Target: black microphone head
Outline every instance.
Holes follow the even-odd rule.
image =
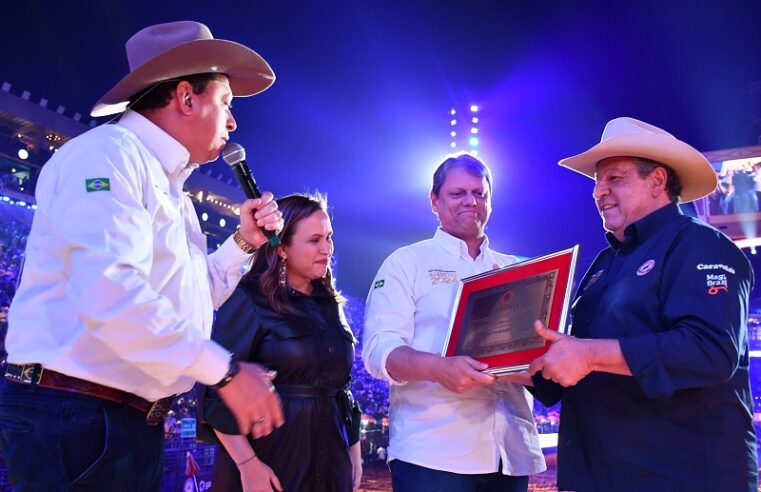
[[[225,145],[222,151],[222,155],[223,159],[228,165],[232,166],[246,159],[246,155],[245,150],[240,144],[230,142]]]

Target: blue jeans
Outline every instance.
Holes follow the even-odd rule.
[[[529,476],[507,476],[499,472],[484,474],[459,474],[427,468],[398,460],[393,460],[390,464],[392,476],[392,484],[394,492],[526,492],[528,488]]]
[[[161,490],[163,470],[163,426],[149,426],[140,412],[126,406],[83,395],[19,384],[0,378],[0,449],[10,473],[11,484],[14,492],[122,492],[157,492]]]

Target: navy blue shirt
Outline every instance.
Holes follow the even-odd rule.
[[[747,326],[748,300],[754,275],[746,257],[727,237],[708,225],[682,214],[675,203],[660,209],[626,228],[623,244],[607,233],[610,247],[600,252],[580,284],[572,306],[572,334],[578,338],[617,339],[633,377],[594,371],[574,387],[564,388],[536,374],[532,391],[546,406],[563,399],[558,448],[558,487],[578,491],[757,491],[757,463],[755,435],[752,424],[752,406],[748,375],[749,363]]]

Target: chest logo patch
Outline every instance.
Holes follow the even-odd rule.
[[[654,268],[655,264],[655,260],[650,259],[645,262],[637,269],[636,274],[639,276],[643,276],[647,274]]]
[[[706,274],[706,284],[708,288],[708,294],[714,296],[712,295],[716,295],[721,291],[728,292],[728,280],[726,274]]]
[[[440,284],[454,284],[458,282],[457,273],[454,271],[448,271],[442,270],[435,269],[427,271],[431,281],[431,285],[434,286]]]

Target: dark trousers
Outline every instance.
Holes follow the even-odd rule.
[[[122,492],[160,492],[163,478],[163,426],[149,426],[140,412],[131,408],[88,396],[10,382],[2,378],[0,382],[0,451],[9,469],[11,482],[14,492]]]
[[[507,476],[499,472],[484,474],[461,474],[431,469],[394,459],[390,464],[392,475],[393,492],[526,492],[528,488],[529,476]]]

